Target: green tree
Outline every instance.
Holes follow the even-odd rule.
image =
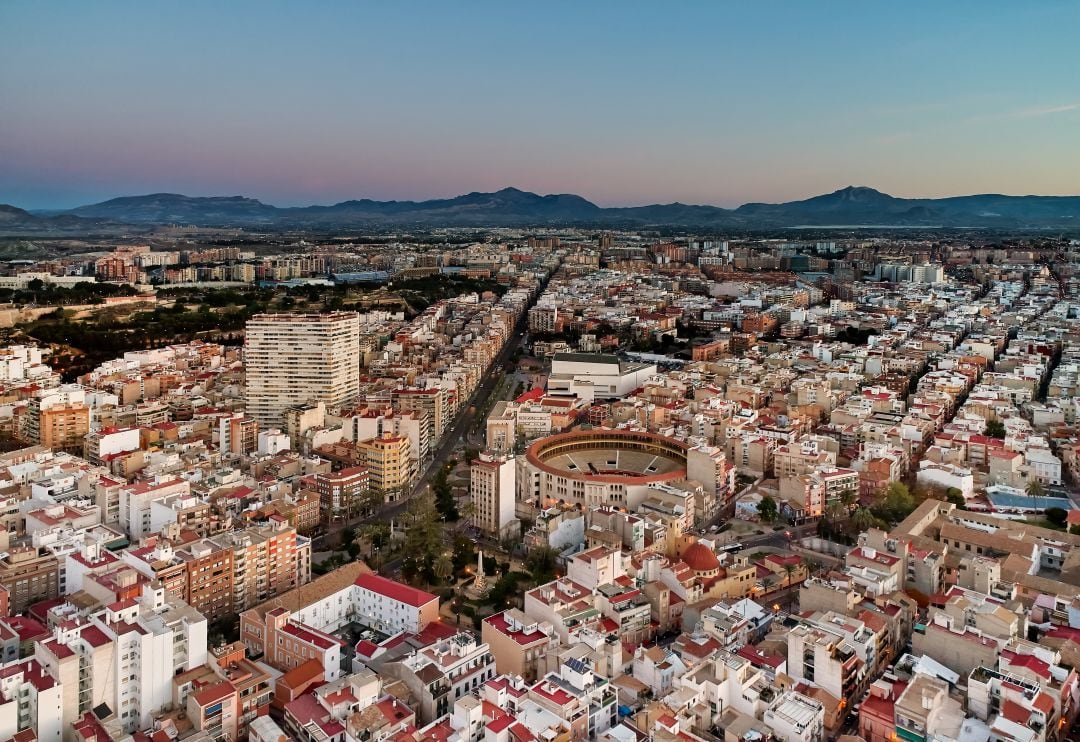
[[[790,586],[792,583],[792,577],[798,567],[794,564],[790,563],[786,563],[782,566],[785,573],[785,586]]]
[[[759,515],[762,521],[768,523],[775,521],[778,516],[778,508],[776,502],[771,496],[764,495],[759,503],[758,508]]]
[[[1039,497],[1045,497],[1046,493],[1045,488],[1041,481],[1036,478],[1032,478],[1028,483],[1026,487],[1026,494],[1033,499],[1033,506],[1035,510],[1039,509]]]
[[[872,512],[868,509],[864,507],[860,507],[855,512],[852,518],[852,523],[859,532],[867,531],[875,522],[875,518]]]
[[[986,424],[984,431],[984,435],[995,438],[1001,439],[1005,438],[1006,432],[1004,424],[1001,420],[991,419]]]
[[[857,504],[858,498],[858,493],[853,490],[845,490],[841,495],[841,502],[845,508],[849,511]]]
[[[465,535],[457,532],[453,537],[452,542],[451,556],[456,572],[471,567],[476,564],[476,551],[473,541]]]
[[[361,493],[358,504],[358,511],[360,516],[363,517],[374,514],[385,502],[386,493],[374,489],[368,488]],[[396,499],[400,492],[393,493]]]
[[[848,509],[841,501],[835,500],[827,502],[825,509],[825,517],[830,520],[834,520],[839,519],[848,514]]]
[[[449,482],[449,473],[452,467],[446,464],[438,470],[432,479],[431,488],[434,495],[437,509],[446,521],[455,521],[460,517],[453,497],[452,488]]]
[[[372,523],[361,526],[361,537],[368,541],[372,550],[379,549],[387,545],[389,541],[390,533],[389,525],[384,523]]]
[[[963,507],[966,503],[961,490],[954,487],[948,487],[945,493],[945,500],[960,507]]]
[[[433,572],[440,581],[446,582],[454,573],[454,564],[450,557],[444,553],[437,558],[433,565]]]
[[[912,512],[915,507],[915,500],[905,484],[898,482],[892,482],[889,486],[883,499],[872,511],[874,515],[885,521],[900,521]]]
[[[459,516],[466,521],[466,523],[471,525],[477,513],[476,503],[471,499],[462,504],[458,511]]]
[[[531,550],[524,563],[535,582],[539,584],[549,581],[554,578],[558,555],[554,549],[549,546],[540,546]]]
[[[521,543],[520,539],[516,536],[512,534],[507,534],[500,541],[500,546],[507,554],[512,556],[515,550]]]
[[[345,547],[351,561],[355,561],[359,556],[361,552],[361,546],[354,540],[353,540],[346,543]]]
[[[1065,509],[1058,507],[1050,507],[1045,510],[1045,517],[1050,523],[1058,527],[1063,528],[1065,527],[1068,517],[1068,513]]]
[[[412,581],[428,580],[432,574],[433,563],[444,548],[442,521],[436,507],[434,495],[426,490],[412,500],[404,520],[406,532],[403,547],[405,555],[402,562],[402,572],[406,579]]]

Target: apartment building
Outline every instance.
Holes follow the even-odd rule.
[[[380,437],[357,442],[357,456],[367,470],[369,486],[373,490],[382,494],[386,503],[395,502],[403,497],[406,489],[411,485],[416,474],[414,462],[410,454],[411,448],[409,437],[385,434]]]
[[[275,519],[265,526],[254,526],[241,530],[224,533],[209,539],[223,550],[232,551],[232,575],[233,589],[232,612],[240,612],[271,598],[294,589],[301,581],[306,582],[310,574],[303,574],[304,561],[300,554],[298,543],[307,541],[283,520]]]
[[[139,428],[123,428],[107,427],[92,432],[85,436],[84,441],[83,455],[91,464],[102,465],[115,456],[120,454],[138,450],[141,446],[140,433]]]
[[[552,626],[548,622],[534,620],[518,609],[514,608],[484,618],[481,628],[481,639],[489,648],[495,661],[496,671],[501,674],[521,677],[530,682],[535,680],[547,654],[557,646]]]
[[[312,486],[319,499],[319,521],[326,525],[340,523],[364,514],[365,509],[369,506],[370,478],[368,468],[361,466],[344,468],[336,472],[320,473],[311,476]]]
[[[477,690],[496,673],[494,657],[485,643],[478,642],[471,633],[459,632],[404,659],[401,663],[387,667],[387,672],[395,675],[409,688],[417,702],[417,714],[422,723],[429,723],[449,712],[455,701]]]
[[[26,412],[22,419],[22,430],[20,436],[23,440],[55,450],[63,450],[75,453],[82,453],[83,438],[89,431],[91,415],[84,388],[75,384],[37,390],[28,401]]]
[[[237,688],[227,680],[217,680],[203,683],[187,695],[185,709],[187,718],[191,720],[194,729],[213,739],[236,739],[239,729]]]
[[[353,312],[337,312],[327,314],[272,314],[256,315],[247,323],[244,355],[246,378],[245,394],[246,410],[262,427],[284,427],[286,410],[294,405],[320,401],[329,406],[342,405],[358,395],[359,363],[359,315]]]
[[[284,429],[289,438],[294,449],[299,451],[303,439],[308,430],[321,427],[325,424],[326,414],[326,405],[322,402],[315,402],[311,403],[303,403],[290,406],[284,412],[285,425]]]
[[[191,490],[190,483],[183,478],[166,476],[143,482],[139,482],[119,487],[116,493],[118,500],[118,524],[132,539],[139,539],[154,532],[151,502],[175,495],[188,496]],[[103,512],[111,510],[110,503],[106,503],[106,507]]]
[[[36,659],[28,658],[6,666],[0,676],[0,737],[17,740],[32,739],[42,742],[59,742],[63,739],[62,710],[62,687]]]
[[[264,525],[256,525],[176,546],[162,538],[155,538],[146,546],[126,550],[122,556],[125,562],[147,577],[160,582],[170,594],[181,598],[212,621],[228,614],[243,611],[264,601],[290,591],[310,578],[310,540],[296,534],[296,529],[279,516]]]
[[[472,463],[470,469],[470,496],[475,507],[474,524],[480,530],[497,539],[518,535],[519,522],[515,516],[516,464],[515,459],[489,452],[483,452]]]
[[[49,550],[31,545],[23,545],[11,548],[0,557],[0,584],[7,590],[9,610],[13,614],[22,614],[32,603],[59,597],[60,565],[58,558]]]
[[[773,461],[775,477],[779,479],[807,474],[826,468],[835,467],[836,461],[836,455],[834,451],[830,451],[823,448],[820,441],[814,438],[805,438],[798,442],[780,445],[775,449]]]
[[[825,710],[822,703],[792,690],[788,690],[778,694],[763,715],[763,720],[773,732],[780,742],[817,742],[823,738]]]
[[[518,408],[516,404],[506,401],[497,401],[487,418],[485,426],[485,439],[488,450],[502,452],[514,451],[517,440],[517,428],[518,424],[517,415]]]
[[[173,695],[173,678],[180,673],[202,666],[207,662],[207,620],[184,601],[168,596],[162,586],[146,582],[138,599],[118,602],[85,619],[78,616],[73,605],[63,606],[51,639],[37,644],[35,657],[62,686],[62,727],[67,728],[85,713],[106,704],[124,731],[131,732],[149,727],[158,713],[171,706]]]
[[[311,660],[316,660],[322,668],[322,677],[328,681],[337,680],[341,675],[344,642],[337,637],[292,619],[290,611],[281,606],[267,612],[264,618],[266,635],[264,660],[271,666],[284,672],[301,666]]]
[[[788,650],[788,672],[794,678],[808,681],[817,685],[838,698],[852,698],[864,676],[865,666],[858,656],[854,647],[838,635],[805,625],[798,625],[787,634]]]
[[[950,719],[963,719],[964,715],[959,702],[949,697],[949,684],[943,680],[935,677],[919,674],[914,677],[895,701],[894,708],[894,717],[895,729],[892,737],[906,740],[925,739],[932,734],[946,734],[953,725],[948,723]]]
[[[57,404],[38,412],[39,420],[37,425],[38,435],[36,442],[51,449],[82,453],[83,447],[83,440],[90,428],[90,408],[84,404]]]
[[[241,455],[251,454],[257,450],[259,435],[259,425],[257,420],[240,413],[236,413],[231,416],[220,418],[218,428],[218,444],[219,450]]]
[[[328,428],[340,424],[344,440],[359,441],[380,437],[386,434],[409,437],[410,443],[410,454],[418,468],[430,458],[431,447],[436,441],[432,438],[434,431],[428,412],[422,409],[410,409],[399,411],[392,407],[378,406],[349,411],[328,418]]]
[[[418,412],[428,427],[427,440],[432,441],[437,441],[441,439],[446,425],[450,422],[451,416],[449,393],[440,387],[422,389],[408,388],[394,390],[391,395],[393,409],[397,412]]]

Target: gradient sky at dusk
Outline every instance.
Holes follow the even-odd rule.
[[[349,198],[431,198],[511,185],[538,192],[576,192],[605,206],[678,201],[723,205],[802,198],[857,183],[908,197],[986,192],[1080,194],[1080,3],[954,2],[543,2],[526,4],[499,2],[104,2],[76,3],[4,0],[0,4],[0,202],[31,208],[68,207],[121,195],[166,191],[200,195],[248,195],[279,205],[338,202]]]

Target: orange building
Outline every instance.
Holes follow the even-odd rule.
[[[316,659],[311,659],[283,674],[276,681],[273,703],[275,709],[282,710],[287,704],[305,694],[308,690],[325,682],[322,663]]]
[[[39,443],[51,449],[68,451],[82,455],[83,441],[89,431],[90,413],[89,408],[83,404],[59,404],[40,411],[39,428]]]

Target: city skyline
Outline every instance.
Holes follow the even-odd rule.
[[[605,207],[681,201],[722,206],[794,200],[858,183],[904,198],[985,193],[1068,195],[1080,193],[1080,156],[1072,134],[1080,122],[1080,91],[1072,77],[1070,34],[1080,10],[1069,4],[887,7],[841,4],[811,8],[791,3],[727,6],[551,5],[511,17],[492,5],[371,7],[329,3],[313,9],[282,4],[140,10],[109,3],[88,8],[9,4],[0,13],[9,34],[0,56],[0,94],[7,103],[0,119],[0,202],[27,208],[69,208],[118,196],[157,192],[249,196],[284,207],[355,199],[427,199],[512,186],[539,193],[578,193]]]

